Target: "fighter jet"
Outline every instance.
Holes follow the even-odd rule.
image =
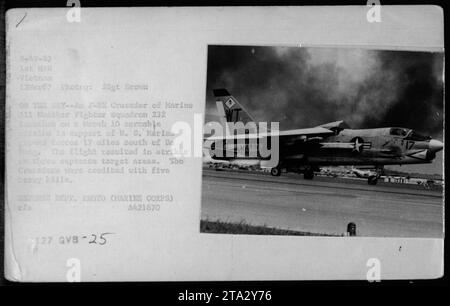
[[[205,139],[204,147],[212,160],[222,161],[226,160],[234,163],[245,162],[259,162],[262,167],[266,158],[256,157],[243,157],[237,150],[238,145],[236,140],[244,137],[246,153],[251,140],[256,139],[258,143],[265,138],[270,143],[270,138],[277,137],[279,148],[279,154],[278,163],[271,168],[271,175],[280,176],[283,171],[303,173],[305,179],[313,179],[315,172],[319,172],[321,167],[332,166],[370,166],[376,171],[377,175],[368,176],[368,184],[375,185],[382,174],[384,165],[420,164],[432,162],[438,152],[443,149],[443,143],[428,136],[424,136],[412,129],[400,127],[389,127],[366,129],[351,129],[343,120],[324,124],[311,128],[280,131],[259,130],[255,132],[246,132],[240,135],[230,134],[228,124],[240,122],[246,123],[255,121],[236,99],[225,89],[212,90],[216,99],[216,105],[227,134],[210,136]],[[217,148],[221,148],[225,151],[233,150],[234,154],[217,154]],[[234,139],[234,145],[230,148],[229,139]]]

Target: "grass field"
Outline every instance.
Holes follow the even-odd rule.
[[[339,236],[329,234],[305,232],[289,230],[273,228],[265,226],[256,226],[248,224],[243,221],[236,223],[226,222],[218,220],[214,221],[206,220],[201,220],[200,227],[200,231],[203,233],[231,234],[263,235],[283,235],[306,236]]]

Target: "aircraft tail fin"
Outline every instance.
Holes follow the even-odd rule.
[[[214,96],[216,100],[216,105],[219,112],[219,115],[222,121],[223,126],[226,126],[227,134],[229,131],[228,124],[231,123],[242,122],[245,124],[248,122],[255,122],[251,116],[245,109],[237,100],[237,99],[228,92],[228,90],[222,88],[220,89],[213,89]]]

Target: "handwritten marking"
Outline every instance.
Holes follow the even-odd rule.
[[[16,28],[19,26],[26,17],[27,16],[27,12],[25,12],[25,14],[21,20],[16,24]]]

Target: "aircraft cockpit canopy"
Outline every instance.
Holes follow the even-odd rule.
[[[421,141],[426,141],[432,138],[428,136],[425,136],[411,129],[402,128],[396,127],[394,127],[390,129],[390,135],[396,136],[405,137],[406,140]]]
[[[407,140],[418,141],[426,141],[431,139],[431,137],[429,136],[425,136],[411,129],[406,138]]]
[[[390,129],[390,135],[397,136],[407,136],[407,135],[410,130],[403,128],[394,127]]]

